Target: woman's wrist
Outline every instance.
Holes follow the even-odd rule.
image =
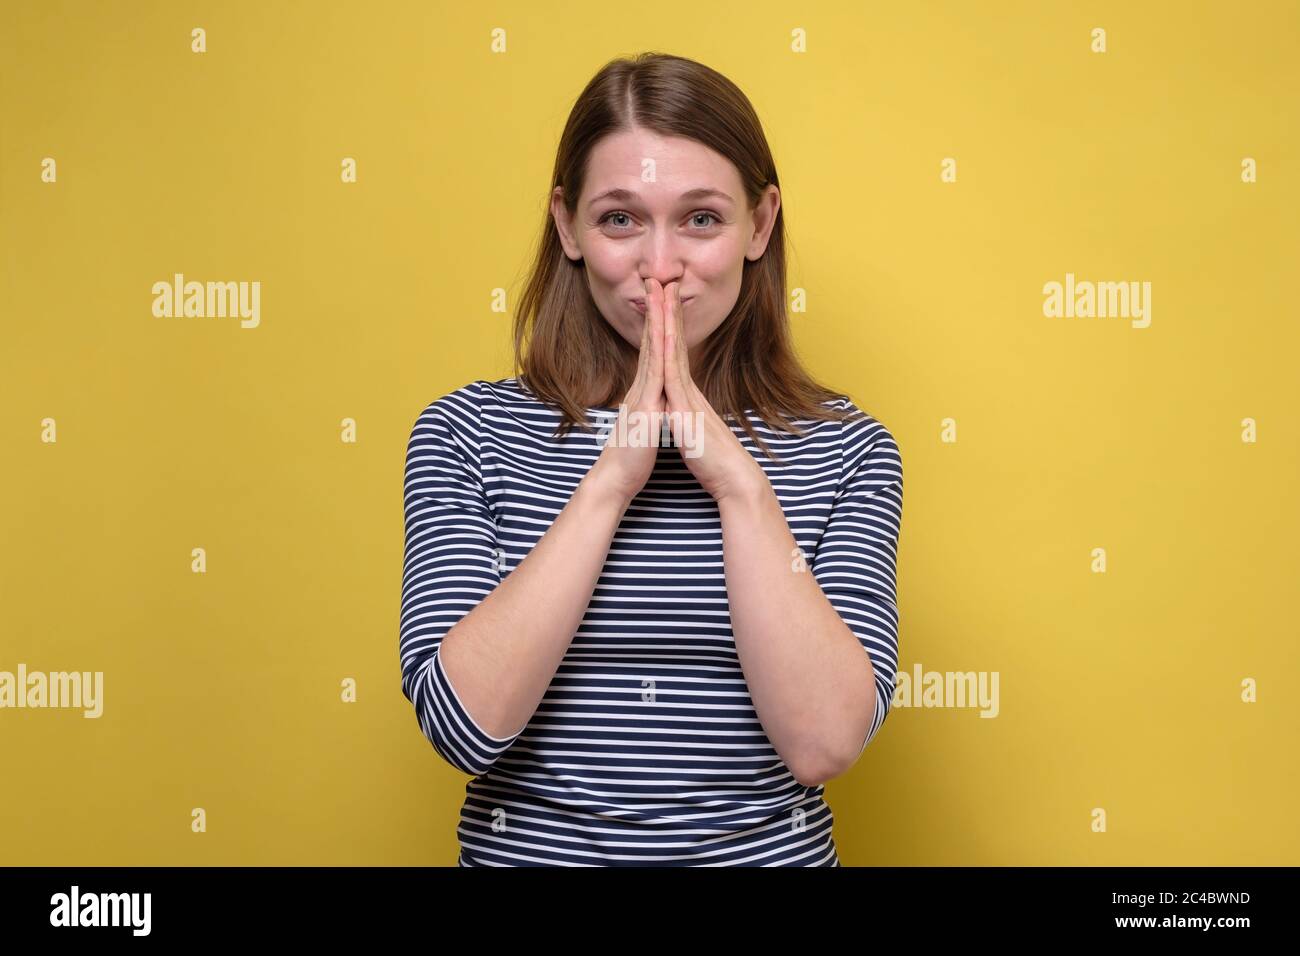
[[[617,483],[608,479],[606,469],[602,467],[602,461],[598,458],[595,464],[581,480],[575,493],[575,499],[580,493],[599,506],[616,510],[621,517],[635,496],[635,492],[630,492]]]

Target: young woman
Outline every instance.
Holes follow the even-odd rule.
[[[786,315],[784,238],[777,173],[758,119],[744,94],[722,75],[694,61],[657,53],[611,62],[592,79],[570,113],[555,163],[551,206],[537,260],[515,318],[515,377],[470,383],[430,403],[412,427],[405,468],[405,547],[400,616],[401,685],[427,738],[444,759],[470,776],[458,828],[461,866],[839,866],[823,784],[852,766],[878,731],[889,709],[898,657],[895,571],[902,502],[901,459],[891,432],[844,396],[813,382],[794,356]]]

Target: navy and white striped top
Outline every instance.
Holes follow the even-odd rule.
[[[579,628],[534,715],[516,737],[494,738],[473,721],[439,663],[440,639],[524,559],[566,505],[602,450],[598,434],[577,428],[552,440],[561,413],[533,396],[516,378],[472,382],[432,402],[417,418],[408,443],[404,487],[405,535],[399,645],[403,693],[413,704],[421,730],[441,757],[470,776],[459,823],[460,866],[839,866],[830,810],[820,787],[800,785],[774,750],[756,715],[734,645],[725,581],[719,510],[672,446],[661,446],[653,474],[625,512]],[[750,413],[756,430],[785,463],[770,461],[736,422],[729,426],[768,476],[811,574],[872,659],[876,681],[876,711],[863,751],[889,712],[898,660],[895,572],[902,499],[901,456],[890,431],[869,415],[847,423],[800,419],[803,437],[775,432]],[[586,419],[596,428],[615,419],[617,410],[589,408]],[[849,399],[835,399],[829,407],[854,409]]]

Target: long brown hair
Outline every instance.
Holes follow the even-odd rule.
[[[565,206],[573,214],[582,190],[590,152],[604,136],[638,127],[698,141],[729,159],[737,168],[751,212],[768,184],[779,185],[776,168],[758,117],[744,93],[726,77],[693,59],[646,51],[634,57],[611,60],[590,80],[571,110],[557,149],[551,192],[562,186]],[[571,261],[564,253],[553,216],[548,212],[536,257],[514,319],[514,373],[535,396],[562,412],[556,435],[566,434],[577,423],[588,429],[586,407],[615,407],[631,386],[638,353],[598,312],[583,273],[584,263]],[[789,419],[846,420],[848,413],[820,403],[848,396],[814,382],[794,354],[786,308],[786,256],[782,208],[778,210],[768,244],[758,261],[744,261],[740,292],[733,310],[703,344],[696,384],[720,416],[738,421],[766,456],[776,457],[754,431],[745,411],[752,410],[771,430],[803,435]]]

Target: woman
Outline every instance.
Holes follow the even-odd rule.
[[[719,73],[686,58],[645,54],[606,65],[580,95],[562,135],[542,246],[515,319],[516,377],[468,384],[432,402],[415,421],[407,451],[404,506],[406,534],[400,625],[402,687],[428,740],[445,760],[470,775],[458,830],[461,866],[839,866],[823,783],[849,769],[878,731],[889,709],[898,657],[895,566],[902,496],[900,455],[890,432],[847,398],[813,382],[794,357],[786,318],[784,239],[776,170],[757,118],[744,94]]]

